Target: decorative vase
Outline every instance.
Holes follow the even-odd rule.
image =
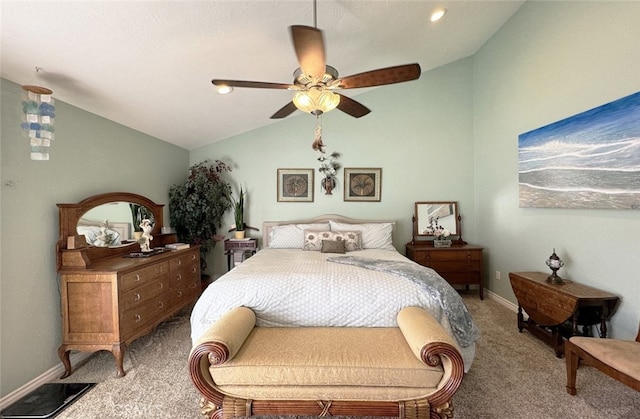
[[[245,237],[245,230],[240,230],[242,231],[235,231],[235,238],[238,239],[244,239]]]
[[[336,185],[335,179],[332,177],[326,177],[322,179],[321,184],[325,194],[330,195],[332,194],[332,190],[334,189]]]
[[[440,248],[445,247],[449,247],[452,245],[452,241],[448,239],[436,239],[433,241],[434,247]]]

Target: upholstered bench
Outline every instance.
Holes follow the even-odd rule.
[[[399,312],[397,328],[285,328],[255,327],[255,314],[249,308],[237,307],[223,316],[194,344],[189,361],[191,379],[204,397],[201,403],[202,413],[212,418],[274,414],[380,416],[448,418],[452,416],[451,398],[460,385],[463,375],[463,362],[453,340],[429,313],[419,307],[407,307]]]
[[[614,339],[604,339],[576,336],[569,339],[565,344],[565,352],[567,375],[567,392],[572,395],[576,395],[576,384],[577,370],[581,363],[592,366],[611,377],[640,392],[640,326],[635,341]]]

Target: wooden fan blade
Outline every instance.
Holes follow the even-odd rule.
[[[289,102],[289,103],[280,109],[269,118],[274,119],[279,119],[287,117],[297,109],[294,103],[293,102]]]
[[[330,84],[330,88],[340,88],[345,89],[370,87],[398,83],[418,79],[421,74],[421,69],[418,63],[410,64],[384,68],[361,73],[341,78]]]
[[[340,101],[337,107],[340,110],[356,118],[359,118],[368,114],[370,111],[369,109],[360,103],[348,97],[339,94],[340,98]]]
[[[316,28],[299,25],[295,25],[290,27],[293,44],[298,59],[299,65],[305,75],[320,79],[324,76],[326,64],[324,43],[322,31]]]
[[[268,82],[248,81],[229,80],[213,79],[212,84],[216,86],[226,86],[246,88],[257,88],[276,89],[295,90],[299,90],[299,87],[291,84],[275,83]]]

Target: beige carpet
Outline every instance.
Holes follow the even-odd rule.
[[[483,419],[488,418],[579,418],[583,419],[596,418],[622,419],[640,418],[640,394],[591,368],[583,366],[578,373],[578,396],[569,396],[565,390],[566,377],[564,359],[555,358],[553,350],[526,332],[519,333],[516,326],[516,314],[492,300],[481,301],[475,296],[463,296],[482,332],[482,336],[478,343],[476,359],[454,399],[455,418]],[[199,395],[189,380],[186,363],[190,347],[189,311],[184,311],[182,315],[158,327],[155,332],[134,342],[126,353],[124,368],[127,374],[124,378],[116,379],[113,358],[108,352],[95,353],[84,365],[74,366],[75,372],[63,382],[98,382],[99,384],[61,414],[58,419],[115,418],[201,418],[198,407]]]

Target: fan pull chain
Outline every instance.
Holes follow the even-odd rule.
[[[313,12],[314,28],[318,29],[317,28],[317,4],[316,0],[313,0]]]
[[[314,133],[315,133],[314,140],[312,144],[312,149],[324,153],[324,145],[322,139],[322,128],[321,124],[320,115],[316,115],[316,127]]]

